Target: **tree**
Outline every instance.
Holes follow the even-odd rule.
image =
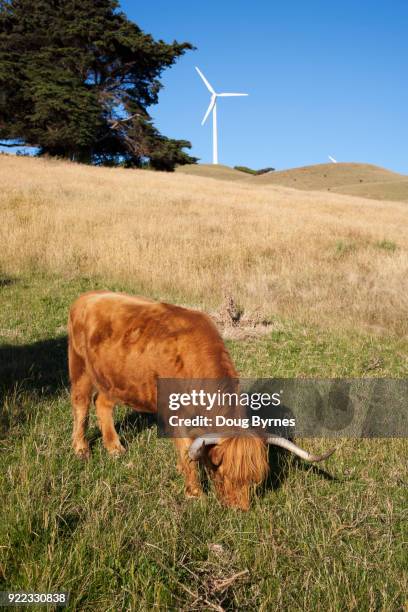
[[[147,163],[157,169],[172,170],[176,164],[194,163],[198,160],[182,150],[192,146],[188,141],[171,139],[160,134],[153,124],[146,108],[157,103],[161,84],[159,78],[164,69],[171,66],[185,51],[193,48],[190,43],[166,43],[145,33],[119,10],[117,0],[0,0],[0,139],[18,144],[39,147],[40,153],[91,163],[106,164],[122,163],[128,166],[141,166]]]

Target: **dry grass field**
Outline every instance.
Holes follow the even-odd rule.
[[[175,172],[192,176],[217,179],[217,180],[240,181],[242,182],[254,180],[252,175],[237,170],[231,167],[220,164],[216,165],[210,164],[194,164],[190,165],[186,165],[177,167]]]
[[[201,501],[186,501],[171,442],[158,436],[153,424],[120,406],[115,423],[128,454],[116,462],[104,453],[93,410],[90,425],[91,460],[80,463],[71,450],[71,417],[67,373],[66,319],[70,303],[83,291],[100,288],[133,292],[216,311],[230,295],[244,313],[242,321],[257,321],[260,328],[224,330],[228,347],[242,377],[408,377],[408,205],[401,202],[383,202],[330,193],[194,176],[91,167],[67,163],[2,155],[0,159],[0,536],[0,590],[70,591],[69,611],[168,610],[173,611],[298,610],[314,612],[400,612],[406,607],[408,587],[407,443],[405,439],[337,440],[338,451],[323,465],[311,466],[272,449],[269,480],[255,496],[247,514],[220,507],[211,489]],[[316,452],[332,445],[332,440],[300,440],[303,447]]]
[[[408,201],[408,176],[399,174],[374,165],[358,163],[329,163],[272,172],[258,176],[252,176],[225,166],[215,166],[202,164],[198,165],[180,167],[177,172],[186,173],[190,175],[224,180],[248,182],[253,186],[268,185],[283,186],[301,190],[329,191],[337,193],[341,193],[380,200]]]
[[[375,165],[358,163],[348,163],[342,162],[337,164],[330,163],[320,164],[278,171],[259,176],[259,183],[280,184],[290,187],[309,190],[340,189],[348,185],[355,185],[363,183],[377,183],[399,182],[404,179],[408,181],[408,177]]]
[[[185,175],[95,168],[42,160],[0,156],[0,167],[2,223],[0,227],[0,270],[9,275],[40,271],[67,276],[95,275],[107,280],[124,282],[150,295],[200,306],[207,310],[218,307],[227,295],[232,295],[243,310],[265,318],[276,315],[309,324],[381,331],[403,335],[408,333],[408,236],[407,231],[408,205],[397,202],[383,202],[325,193],[300,191],[274,186],[267,187],[213,180]]]

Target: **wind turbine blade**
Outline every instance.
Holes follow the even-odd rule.
[[[198,67],[194,67],[196,68],[196,70],[206,86],[209,91],[213,94],[215,94],[215,92],[213,88]]]
[[[207,110],[201,123],[201,125],[204,125],[209,115],[213,109],[216,101],[216,96],[214,93],[211,98],[209,106]]]
[[[329,155],[330,156],[328,156],[331,162],[334,163],[338,163],[336,159]]]
[[[216,94],[221,97],[242,96],[247,96],[250,94],[244,93],[219,93],[221,94]]]

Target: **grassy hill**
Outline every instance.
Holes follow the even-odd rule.
[[[248,182],[252,185],[279,185],[297,189],[313,191],[330,191],[381,200],[408,201],[408,177],[374,165],[357,163],[329,163],[277,171],[258,176],[251,176],[228,167],[224,166],[201,165],[181,167],[177,171],[188,173],[195,176],[202,176],[221,179]]]
[[[279,184],[300,189],[313,190],[322,190],[330,188],[336,188],[352,184],[359,184],[362,182],[386,182],[396,180],[401,180],[401,175],[373,165],[356,163],[331,163],[329,164],[320,164],[273,172],[257,177],[258,182],[264,184]]]
[[[408,179],[404,179],[400,180],[396,179],[395,180],[383,182],[368,182],[359,184],[345,185],[335,189],[336,192],[379,200],[391,200],[404,202],[408,202]]]
[[[0,200],[3,222],[0,226],[0,271],[12,275],[38,268],[51,273],[97,275],[107,280],[134,281],[141,290],[168,299],[200,304],[206,309],[214,308],[224,300],[226,292],[231,293],[245,310],[256,309],[265,317],[275,314],[313,324],[338,325],[339,319],[353,328],[376,327],[391,331],[408,331],[405,297],[408,291],[408,261],[408,234],[400,230],[407,224],[408,207],[404,204],[352,198],[334,193],[286,189],[251,176],[243,181],[223,181],[176,172],[172,174],[138,170],[112,169],[0,155]]]
[[[191,165],[179,166],[176,170],[176,172],[193,176],[222,180],[235,181],[240,181],[251,180],[253,177],[249,174],[224,165],[202,164],[193,164]]]
[[[232,295],[245,315],[266,325],[266,333],[249,337],[229,336],[228,347],[242,377],[408,377],[408,231],[408,205],[397,202],[382,202],[332,193],[261,186],[253,181],[224,181],[197,176],[106,168],[0,155],[0,430],[0,590],[71,591],[67,612],[102,610],[348,610],[403,610],[408,590],[406,475],[407,440],[403,439],[336,439],[337,451],[324,466],[310,466],[276,451],[271,453],[271,478],[254,497],[250,512],[243,513],[219,506],[211,486],[203,500],[186,500],[171,441],[157,436],[156,426],[121,407],[116,414],[116,426],[128,453],[116,461],[104,453],[93,408],[89,434],[93,454],[88,462],[79,462],[70,450],[72,421],[68,386],[66,322],[69,305],[81,292],[102,287],[215,311]],[[320,452],[334,442],[308,438],[300,443],[311,452]]]
[[[281,185],[298,189],[308,190],[331,191],[383,200],[395,200],[408,201],[408,177],[374,165],[355,163],[333,163],[308,166],[287,170],[274,172],[256,177],[257,183],[265,185]]]

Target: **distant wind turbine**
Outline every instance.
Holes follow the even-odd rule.
[[[196,70],[211,94],[210,103],[202,121],[200,125],[204,125],[208,117],[211,112],[213,113],[213,164],[218,164],[218,145],[217,122],[217,97],[226,97],[249,96],[245,93],[216,93],[211,85],[203,74],[197,66]]]
[[[336,164],[337,163],[338,163],[336,159],[329,155],[328,157],[331,162]]]

